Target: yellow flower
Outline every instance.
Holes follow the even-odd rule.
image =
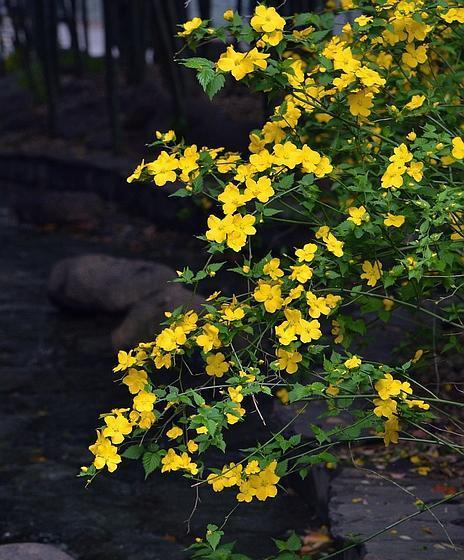
[[[413,110],[421,107],[425,101],[426,100],[426,96],[422,95],[413,95],[411,99],[405,106],[405,108],[409,110]]]
[[[201,18],[197,17],[194,17],[193,19],[182,24],[183,30],[184,31],[179,32],[178,35],[180,37],[186,37],[190,35],[193,31],[197,29],[201,26],[203,22]]]
[[[226,413],[226,419],[228,423],[228,424],[233,425],[239,422],[239,421],[245,414],[245,409],[241,407],[238,403],[232,403],[234,404],[232,412]]]
[[[177,179],[176,171],[179,166],[175,155],[169,155],[166,151],[162,151],[156,160],[146,165],[146,168],[149,174],[154,176],[154,181],[157,186],[163,186],[168,182],[173,182]]]
[[[404,184],[403,175],[407,170],[406,166],[400,163],[392,162],[387,168],[382,176],[381,180],[382,188],[399,188]]]
[[[193,440],[188,440],[187,444],[187,448],[190,453],[192,453],[196,452],[199,448],[198,444]]]
[[[403,143],[398,146],[394,148],[394,153],[388,158],[391,162],[396,164],[399,166],[403,166],[412,160],[413,156],[406,145]]]
[[[246,243],[247,237],[256,233],[256,230],[254,226],[256,219],[253,215],[244,215],[236,214],[230,217],[232,218],[229,232],[227,234],[227,245],[235,251],[237,252],[241,250]]]
[[[314,172],[316,177],[321,178],[328,174],[332,172],[333,168],[333,167],[330,162],[329,158],[324,156],[316,167],[315,171]]]
[[[169,327],[162,330],[160,334],[156,337],[155,342],[156,346],[167,352],[174,350],[179,346],[184,344],[186,341],[186,335],[184,331],[181,327]]]
[[[403,215],[394,215],[390,213],[387,213],[387,215],[384,220],[384,224],[388,227],[395,227],[399,228],[400,227],[404,224],[405,220],[405,216]]]
[[[254,198],[258,199],[260,202],[265,203],[269,201],[269,200],[275,193],[274,189],[272,188],[271,181],[268,177],[261,177],[256,181],[251,178],[246,179],[246,188],[244,194],[245,199],[248,201]]]
[[[337,387],[331,384],[327,387],[326,392],[326,394],[330,396],[336,396],[340,393],[340,389]]]
[[[408,44],[406,47],[406,52],[404,52],[402,56],[402,60],[405,64],[411,68],[416,68],[420,64],[424,64],[427,60],[427,47],[423,45],[416,48],[413,44]]]
[[[102,432],[103,436],[111,439],[113,444],[119,444],[123,442],[125,436],[132,432],[132,426],[130,422],[121,413],[117,413],[114,415],[109,415],[105,416],[105,422],[106,426]]]
[[[361,225],[363,221],[367,220],[369,217],[364,206],[359,206],[361,207],[352,207],[348,208],[348,213],[350,217],[346,220],[353,222],[356,225]]]
[[[136,394],[144,389],[148,381],[147,373],[142,370],[138,370],[134,368],[130,368],[128,374],[123,378],[122,382],[128,387],[130,394]]]
[[[250,162],[257,171],[261,172],[266,170],[270,168],[274,162],[274,158],[267,149],[263,149],[257,153],[253,153],[249,158]]]
[[[251,475],[259,473],[261,470],[259,464],[257,460],[252,460],[247,463],[247,465],[244,471],[246,475]]]
[[[373,21],[373,17],[372,16],[368,16],[362,15],[354,19],[354,21],[361,27],[362,27],[366,26],[369,23]]]
[[[375,385],[375,389],[379,395],[382,400],[386,400],[393,396],[397,396],[401,393],[402,384],[400,380],[395,380],[391,374],[387,373],[381,380],[377,381]]]
[[[411,363],[417,363],[422,357],[424,353],[425,352],[421,349],[419,349],[415,352],[414,356],[411,361],[413,362]]]
[[[288,404],[289,400],[289,393],[287,389],[283,388],[281,388],[276,392],[276,396],[280,401],[281,403],[285,405]]]
[[[263,33],[271,33],[275,31],[283,31],[285,24],[285,19],[279,15],[275,8],[271,7],[267,7],[263,5],[256,6],[256,8],[253,16],[250,21],[250,25],[255,31]]]
[[[233,226],[233,219],[232,215],[226,215],[224,219],[220,219],[213,215],[210,215],[207,220],[208,228],[209,228],[206,232],[206,237],[209,241],[213,241],[217,243],[221,243],[225,241],[228,234],[232,232]]]
[[[306,243],[302,249],[296,249],[295,254],[297,258],[300,262],[310,262],[314,259],[317,249],[317,245],[312,243]]]
[[[283,144],[275,144],[273,149],[274,155],[274,163],[281,166],[293,169],[302,162],[302,152],[296,145],[291,142],[286,142]]]
[[[347,98],[350,111],[353,116],[359,116],[366,117],[370,115],[373,104],[372,98],[373,94],[365,90],[360,90],[360,91],[353,93],[348,94]]]
[[[464,142],[462,138],[461,137],[457,137],[452,140],[453,149],[452,152],[452,156],[456,159],[464,159]]]
[[[344,242],[339,240],[332,234],[328,233],[327,237],[324,239],[327,249],[337,257],[342,257],[344,253],[343,254],[343,250]]]
[[[384,400],[382,399],[374,399],[374,404],[375,406],[374,410],[374,414],[379,417],[383,417],[390,418],[396,413],[397,409],[397,404],[395,400],[389,399]]]
[[[374,287],[380,279],[382,275],[382,266],[381,262],[377,260],[372,263],[367,260],[363,262],[362,267],[363,272],[360,277],[363,279],[367,280],[368,286]]]
[[[134,397],[133,402],[133,406],[136,411],[141,412],[149,412],[153,410],[154,404],[156,401],[156,396],[152,393],[145,391],[141,391]]]
[[[95,468],[100,469],[104,468],[106,466],[109,472],[113,472],[116,470],[117,466],[122,460],[117,451],[117,447],[111,444],[110,440],[106,439],[101,432],[97,431],[97,440],[95,444],[89,446],[89,450],[94,454],[95,458],[93,462]]]
[[[246,197],[241,193],[237,186],[229,182],[225,187],[223,192],[218,196],[218,200],[223,203],[222,207],[224,214],[232,214],[236,212],[237,208],[243,206],[246,202]]]
[[[136,168],[131,175],[127,178],[127,183],[131,183],[135,180],[139,179],[145,166],[144,160],[142,160],[142,161]]]
[[[451,23],[455,21],[460,23],[464,23],[464,8],[450,8],[447,12],[441,15],[441,16],[447,23]]]
[[[324,241],[326,241],[328,235],[330,231],[330,230],[329,226],[322,226],[316,231],[315,236],[317,239],[321,239]]]
[[[166,432],[166,436],[170,439],[175,439],[183,435],[183,431],[180,427],[176,426],[173,426],[171,429]]]
[[[118,364],[113,370],[114,372],[123,371],[133,366],[136,362],[136,358],[132,356],[132,351],[128,353],[124,351],[118,351]]]
[[[170,142],[175,140],[176,136],[174,130],[170,130],[166,132],[156,131],[155,134],[157,140],[161,140],[166,143]]]
[[[351,358],[347,359],[344,363],[345,367],[349,368],[347,369],[352,369],[356,368],[360,366],[362,362],[360,358],[357,356],[352,356]]]
[[[277,284],[273,285],[266,282],[260,280],[257,287],[255,289],[253,294],[256,301],[264,304],[266,311],[270,313],[274,313],[283,306],[283,300],[281,296],[281,290],[280,285]]]
[[[301,160],[302,170],[305,173],[314,173],[318,165],[321,161],[321,155],[317,152],[313,150],[308,146],[304,145],[301,150],[302,162]]]
[[[242,402],[243,398],[244,398],[242,392],[242,386],[240,385],[236,387],[230,387],[228,388],[228,392],[230,397],[233,402],[238,403]]]
[[[422,180],[423,176],[423,170],[424,164],[421,162],[411,162],[407,170],[408,175],[412,177],[415,181],[419,182]]]
[[[248,480],[241,481],[239,487],[239,492],[236,499],[240,502],[251,502],[254,497],[261,501],[265,501],[268,497],[275,497],[277,494],[277,489],[276,485],[280,479],[275,473],[277,466],[277,462],[275,460],[257,474],[249,475]]]
[[[318,319],[321,315],[328,315],[331,311],[331,309],[327,302],[326,297],[319,297],[310,291],[306,292],[306,301],[309,307],[309,315],[313,318]]]
[[[399,434],[398,436],[399,429],[399,425],[398,418],[393,415],[387,419],[384,425],[384,431],[382,435],[384,440],[385,446],[387,446],[391,443],[397,444],[399,440]]]
[[[257,68],[264,70],[267,66],[266,59],[271,55],[259,52],[255,47],[246,53],[236,52],[233,46],[229,46],[224,54],[223,52],[216,64],[219,69],[224,72],[230,72],[237,81],[241,80],[248,74],[252,73]]]
[[[290,268],[292,272],[289,277],[292,280],[296,280],[302,284],[306,283],[310,279],[311,279],[313,275],[313,271],[306,263],[301,265],[291,266]]]
[[[271,278],[271,279],[276,280],[284,276],[284,272],[280,268],[280,259],[276,258],[273,258],[263,266],[263,273]]]
[[[224,353],[218,353],[207,356],[206,361],[207,361],[206,372],[209,376],[221,377],[229,370],[229,366],[225,358]]]
[[[409,408],[417,407],[423,410],[428,410],[430,409],[430,405],[422,400],[414,399],[411,400],[405,399],[404,403],[405,402]]]
[[[232,9],[229,9],[224,12],[223,17],[225,21],[230,21],[233,19],[234,13]]]
[[[244,318],[245,314],[244,308],[239,306],[238,302],[234,298],[230,304],[223,304],[221,307],[221,314],[224,320],[228,322],[238,321]]]
[[[219,333],[219,329],[213,325],[209,324],[205,324],[202,329],[202,334],[196,337],[196,344],[202,348],[203,352],[208,353],[214,348],[218,348],[221,346],[221,342],[218,336]]]
[[[394,301],[388,298],[384,298],[382,301],[385,311],[391,311],[395,304]]]
[[[288,373],[291,374],[295,373],[298,369],[298,363],[302,361],[302,356],[299,352],[295,351],[287,351],[279,347],[276,352],[278,359],[278,365],[280,370],[284,370]]]
[[[231,463],[228,465],[224,465],[221,474],[212,473],[208,475],[207,480],[208,484],[212,485],[214,491],[219,492],[226,488],[233,487],[231,486],[239,485],[241,481],[242,465],[236,465],[235,463]]]

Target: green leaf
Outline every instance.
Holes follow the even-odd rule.
[[[132,445],[127,448],[121,455],[122,457],[130,459],[139,459],[143,454],[145,450],[143,446],[139,445]]]
[[[223,87],[225,83],[225,76],[221,73],[215,73],[213,78],[207,85],[204,89],[210,99],[212,99]]]
[[[205,91],[209,83],[213,80],[216,75],[215,71],[213,69],[209,68],[202,68],[197,74],[197,78],[200,84]]]
[[[206,58],[198,57],[193,57],[179,61],[185,66],[192,69],[200,70],[204,68],[208,68],[213,69],[214,67],[214,63]]]
[[[293,532],[291,536],[287,539],[286,544],[286,546],[287,550],[296,552],[300,550],[301,546],[301,541],[300,537]]]
[[[161,459],[159,453],[145,452],[142,460],[145,473],[145,479],[159,466]]]
[[[224,534],[224,532],[218,529],[219,528],[215,525],[211,525],[211,524],[207,526],[206,540],[210,545],[213,550],[216,550],[217,547],[220,542],[221,538]]]

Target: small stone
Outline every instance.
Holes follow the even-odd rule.
[[[33,543],[16,543],[12,544],[0,545],[0,560],[73,560],[71,556],[67,554],[55,547],[47,544]]]

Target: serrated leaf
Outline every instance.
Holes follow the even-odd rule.
[[[159,466],[161,458],[158,453],[149,452],[145,452],[142,461],[145,473],[145,479]]]
[[[191,58],[180,61],[182,64],[188,68],[199,70],[204,68],[208,68],[213,69],[214,67],[214,63],[206,58],[198,57],[191,57]]]
[[[207,85],[204,89],[210,99],[211,99],[221,90],[225,83],[225,78],[223,74],[219,73],[215,73],[213,78]]]
[[[216,74],[215,73],[213,69],[209,68],[202,68],[197,74],[197,78],[200,84],[205,92],[208,85],[214,78]]]

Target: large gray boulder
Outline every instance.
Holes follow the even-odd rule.
[[[153,340],[154,335],[162,329],[160,323],[166,320],[164,312],[172,310],[179,306],[183,305],[188,309],[193,309],[199,311],[204,300],[179,284],[169,284],[159,291],[140,301],[133,306],[123,321],[112,333],[112,343],[114,348],[118,350],[130,348],[142,341]]]
[[[37,543],[16,543],[12,544],[0,545],[0,560],[73,560],[72,557],[55,547],[50,545]]]
[[[117,258],[101,254],[92,254],[62,260],[55,265],[49,278],[48,287],[49,296],[54,303],[63,308],[83,312],[125,312],[136,303],[152,294],[156,294],[165,288],[168,281],[175,277],[175,272],[167,266],[147,261]]]

